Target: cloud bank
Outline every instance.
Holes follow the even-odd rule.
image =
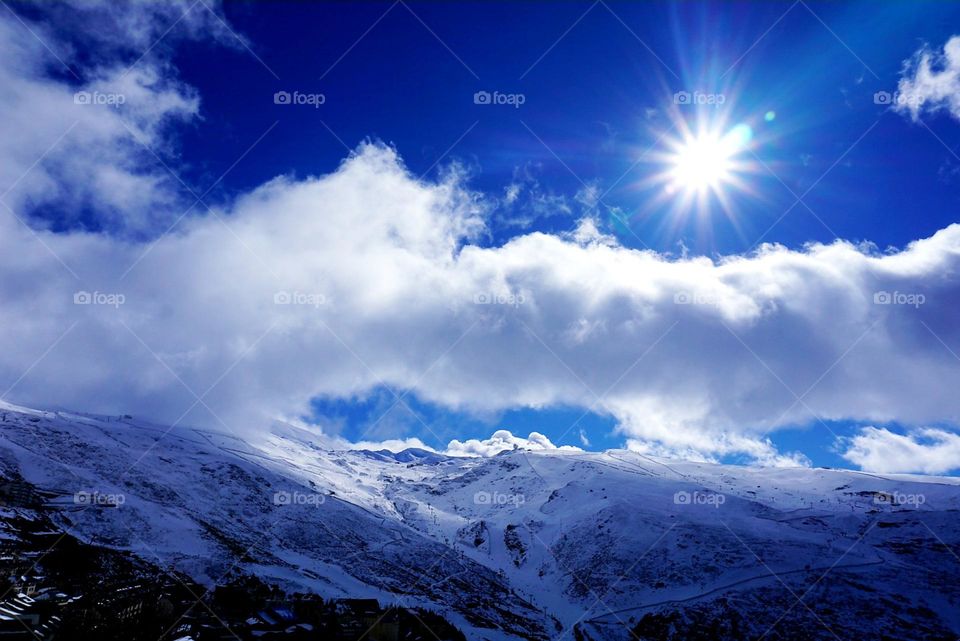
[[[49,55],[5,19],[0,20],[0,45],[11,62],[0,73],[8,91],[0,101],[0,117],[34,118],[11,127],[21,135],[0,139],[0,171],[7,207],[0,210],[0,397],[17,403],[109,413],[131,412],[162,422],[208,425],[256,436],[274,419],[310,416],[312,399],[359,399],[385,388],[413,393],[420,401],[485,416],[513,408],[576,407],[613,417],[625,444],[640,451],[710,460],[735,454],[765,464],[804,464],[802,455],[777,452],[768,435],[777,429],[829,420],[956,425],[960,419],[960,322],[960,226],[953,225],[894,253],[879,254],[872,247],[840,241],[794,249],[769,244],[746,256],[677,258],[622,246],[589,217],[568,235],[524,233],[499,246],[483,246],[495,199],[475,192],[456,169],[434,182],[415,178],[392,147],[365,142],[332,173],[300,180],[282,175],[226,205],[185,218],[166,235],[156,234],[179,218],[179,194],[162,169],[144,164],[143,141],[164,150],[172,146],[168,125],[199,117],[201,102],[157,59],[128,73],[113,62],[86,70],[78,83],[51,76]],[[896,447],[913,447],[903,466],[941,470],[955,454],[946,431],[936,449],[914,438],[913,445],[867,430],[852,442],[847,459],[868,468],[889,466]],[[111,234],[51,229],[41,212],[50,205],[88,209]],[[522,440],[500,431],[490,439],[451,443],[451,449],[482,454],[502,445],[548,446],[540,434]],[[75,103],[76,90],[108,92],[122,82],[130,99],[123,108]],[[379,435],[406,443],[414,436],[441,450],[445,444],[425,427],[418,434]]]
[[[796,250],[767,245],[751,256],[675,259],[618,245],[587,220],[570,236],[527,234],[494,248],[471,243],[484,226],[483,201],[455,175],[437,184],[412,178],[392,148],[367,143],[330,175],[298,181],[281,177],[241,198],[217,220],[198,217],[153,245],[88,234],[40,232],[42,243],[8,217],[3,217],[0,368],[4,381],[18,381],[11,398],[26,404],[57,404],[96,411],[136,411],[156,418],[255,430],[273,417],[310,414],[310,399],[362,397],[380,386],[410,391],[422,400],[459,411],[485,413],[520,407],[576,406],[613,416],[634,448],[708,458],[739,453],[764,462],[779,457],[765,436],[774,429],[826,419],[920,424],[958,419],[959,362],[948,346],[960,344],[956,319],[960,277],[960,226],[952,226],[887,256],[843,241]],[[73,304],[80,289],[102,296],[91,304]],[[82,276],[76,281],[44,245]],[[122,294],[123,304],[113,306],[103,294]]]

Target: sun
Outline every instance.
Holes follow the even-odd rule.
[[[739,195],[757,196],[756,181],[763,165],[756,154],[753,128],[746,120],[733,125],[721,114],[700,114],[699,118],[687,120],[676,115],[671,129],[657,137],[656,152],[649,149],[643,152],[646,162],[656,168],[637,183],[637,188],[654,192],[635,213],[635,217],[659,218],[663,234],[679,233],[690,220],[699,221],[698,233],[709,234],[715,217],[723,216],[739,230],[741,222],[738,218],[741,211]]]
[[[737,150],[715,137],[704,137],[687,141],[676,153],[671,162],[670,174],[676,187],[694,191],[715,190],[728,179],[732,166],[731,158]]]
[[[743,162],[740,156],[746,149],[753,134],[748,125],[740,124],[725,133],[703,131],[695,135],[688,135],[672,144],[672,151],[665,160],[668,167],[666,178],[670,192],[682,191],[691,194],[703,195],[709,192],[721,196],[724,188],[737,182],[738,172],[742,168]]]
[[[757,202],[767,200],[766,189],[778,161],[770,156],[777,139],[773,123],[777,116],[771,109],[760,115],[736,107],[735,91],[731,88],[722,109],[675,104],[673,108],[648,115],[644,143],[629,150],[634,162],[628,173],[635,167],[642,167],[631,186],[638,197],[628,213],[620,210],[611,213],[611,225],[634,235],[632,225],[644,226],[647,233],[671,240],[694,239],[708,247],[719,230],[729,229],[744,238]]]

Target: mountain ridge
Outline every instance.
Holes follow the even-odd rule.
[[[36,485],[74,496],[124,497],[116,509],[74,504],[58,515],[63,527],[84,540],[137,554],[210,584],[240,571],[330,597],[360,597],[440,609],[472,639],[549,639],[694,638],[695,630],[711,630],[719,639],[797,633],[818,639],[885,633],[890,638],[957,638],[960,589],[949,573],[960,569],[960,479],[799,468],[749,468],[665,460],[630,452],[507,451],[490,458],[453,457],[423,452],[329,451],[306,430],[275,429],[257,443],[219,432],[145,424],[131,418],[33,410],[4,404],[0,409],[1,463]],[[834,603],[845,598],[877,607],[873,616],[854,615]],[[917,604],[898,613],[887,604],[905,596]],[[723,629],[738,620],[738,630]]]

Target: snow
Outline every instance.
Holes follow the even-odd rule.
[[[328,449],[332,443],[307,430],[279,422],[257,444],[214,431],[156,426],[133,420],[21,409],[0,403],[0,449],[9,451],[26,480],[70,497],[77,491],[124,495],[123,504],[111,509],[65,504],[63,524],[90,542],[126,549],[207,583],[221,581],[241,552],[255,559],[242,569],[288,587],[311,590],[328,598],[376,598],[383,604],[430,607],[479,639],[549,638],[575,624],[601,627],[619,618],[776,585],[776,577],[801,577],[817,570],[857,573],[872,586],[931,605],[955,631],[960,628],[958,587],[938,585],[931,577],[952,560],[938,540],[955,544],[960,538],[960,479],[803,468],[756,468],[675,461],[624,451],[513,450],[488,458],[449,457],[420,449],[400,452]],[[926,551],[924,557],[908,558],[918,576],[902,571],[904,540]],[[277,504],[277,493],[311,499]]]

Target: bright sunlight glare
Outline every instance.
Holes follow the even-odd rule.
[[[659,150],[647,156],[647,161],[657,167],[637,183],[638,188],[655,190],[655,195],[632,216],[640,218],[658,218],[665,235],[679,233],[693,217],[699,222],[696,233],[706,238],[710,233],[710,220],[716,215],[723,215],[739,229],[737,200],[743,196],[758,197],[760,170],[766,167],[755,152],[770,142],[771,131],[766,126],[759,140],[755,140],[753,127],[758,118],[729,123],[724,113],[694,114],[695,118],[687,119],[679,112],[670,115],[673,124],[666,133],[651,129],[651,135],[658,139]],[[773,119],[762,115],[759,120],[767,126]],[[641,155],[648,155],[645,149]]]
[[[675,186],[687,191],[702,192],[709,190],[716,191],[725,183],[729,181],[735,166],[734,157],[745,147],[753,133],[747,125],[738,125],[725,135],[721,136],[714,134],[702,134],[684,141],[677,149],[671,160],[670,176]]]

